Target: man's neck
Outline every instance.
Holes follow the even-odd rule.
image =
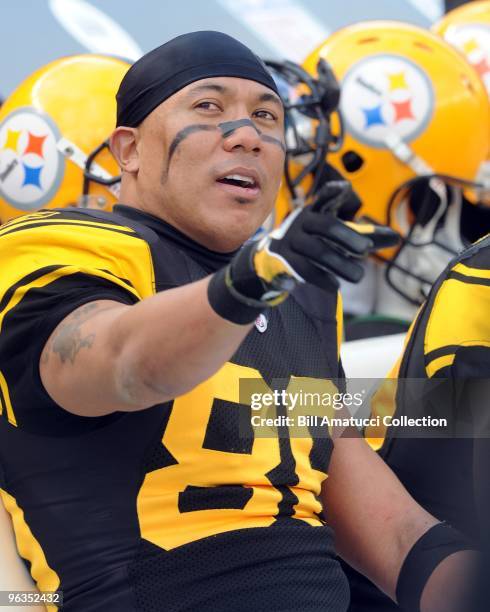
[[[146,212],[136,206],[123,204],[119,204],[114,207],[114,212],[122,215],[139,222],[153,229],[159,236],[167,241],[171,242],[210,272],[217,270],[227,264],[235,254],[237,250],[227,253],[222,253],[211,250],[189,237],[167,221],[152,214]]]

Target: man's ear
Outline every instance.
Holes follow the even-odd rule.
[[[137,173],[139,169],[139,156],[137,147],[138,139],[138,129],[121,126],[115,129],[110,138],[110,149],[122,171],[122,172]]]

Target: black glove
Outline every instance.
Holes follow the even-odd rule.
[[[273,306],[284,300],[297,284],[306,282],[328,290],[338,288],[337,276],[352,282],[358,282],[362,278],[364,271],[358,260],[368,254],[373,245],[372,240],[349,227],[336,217],[336,213],[351,192],[349,184],[344,181],[333,181],[323,186],[314,204],[294,212],[275,230],[256,243],[247,244],[233,259],[230,266],[229,282],[238,295]]]
[[[314,203],[291,214],[279,227],[258,241],[246,244],[235,256],[229,265],[213,275],[208,286],[208,296],[210,305],[221,317],[238,324],[250,323],[265,307],[277,305],[286,299],[291,291],[300,283],[309,283],[326,290],[336,290],[339,284],[337,277],[353,282],[359,282],[365,272],[360,260],[374,250],[393,244],[395,233],[387,228],[370,225],[347,224],[337,218],[337,213],[352,192],[350,185],[347,181],[332,181],[323,185]]]

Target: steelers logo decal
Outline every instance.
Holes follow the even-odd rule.
[[[387,135],[394,132],[407,142],[411,141],[423,132],[430,122],[434,106],[434,95],[431,81],[418,65],[400,56],[383,54],[371,56],[361,60],[352,66],[343,79],[340,108],[348,130],[359,140],[372,147],[384,148]]]
[[[268,324],[267,318],[266,318],[264,314],[261,313],[256,319],[255,322],[255,326],[257,330],[261,333],[263,333],[267,330]]]
[[[454,25],[448,28],[444,36],[447,41],[461,51],[477,72],[485,85],[488,94],[490,95],[490,26],[481,24],[466,24],[462,25]]]
[[[23,107],[6,116],[0,125],[0,197],[19,210],[30,211],[37,210],[50,202],[56,192],[63,177],[64,169],[64,159],[55,146],[60,137],[58,129],[52,120],[32,107]]]

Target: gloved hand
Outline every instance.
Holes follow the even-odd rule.
[[[227,281],[228,287],[235,297],[251,304],[275,305],[283,301],[297,284],[306,282],[328,290],[338,288],[337,276],[351,282],[359,282],[365,272],[359,260],[367,255],[375,246],[371,237],[358,232],[337,218],[337,212],[352,192],[347,181],[331,181],[322,187],[314,204],[294,212],[276,229],[257,242],[248,244],[235,256],[230,265]]]

